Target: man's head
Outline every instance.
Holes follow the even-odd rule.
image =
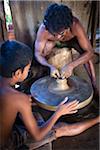
[[[29,70],[32,59],[32,51],[29,47],[22,43],[17,41],[11,41],[7,40],[9,41],[4,42],[1,47],[1,66],[0,73],[2,77],[12,78],[13,76],[18,75],[18,77],[21,77],[18,82],[20,82],[26,78],[28,74],[28,70]],[[22,72],[24,76],[22,78],[21,76]]]
[[[73,22],[73,18],[71,10],[66,6],[61,4],[62,5],[60,5],[56,3],[52,4],[47,8],[47,9],[45,13],[43,22],[46,28],[49,32],[53,34],[58,33],[63,30],[66,29],[70,28]]]

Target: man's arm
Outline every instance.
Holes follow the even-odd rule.
[[[35,43],[35,56],[39,63],[45,66],[51,67],[50,63],[49,65],[48,63],[44,56],[43,57],[43,52],[45,48],[47,41],[47,35],[48,37],[46,30],[45,32],[45,28],[44,25],[41,25],[37,33],[37,37]],[[52,50],[52,47],[51,48]]]
[[[68,114],[72,114],[77,112],[78,102],[77,100],[76,102],[76,100],[70,103],[64,104],[66,101],[66,99],[61,103],[57,110],[49,120],[44,124],[42,125],[44,126],[38,127],[36,120],[33,115],[32,112],[30,103],[29,98],[27,95],[23,94],[21,94],[20,97],[17,98],[20,99],[19,102],[18,106],[16,107],[18,107],[18,111],[21,115],[24,123],[27,129],[31,135],[31,136],[37,140],[41,140],[52,128],[55,123],[58,119],[60,117],[63,115]]]
[[[53,42],[50,43],[47,38],[48,37],[48,33],[45,33],[48,31],[41,31],[44,29],[41,29],[41,26],[37,34],[37,38],[35,42],[35,56],[39,63],[40,62],[42,65],[47,66],[50,68],[50,72],[51,76],[57,78],[55,77],[60,76],[59,72],[55,67],[48,63],[44,56],[43,55],[44,49],[46,54],[48,53],[48,49],[50,51],[52,51],[53,46],[54,48],[55,43]]]
[[[76,26],[76,31],[77,29],[76,35],[78,40],[81,47],[85,52],[87,54],[83,54],[83,55],[83,56],[80,57],[82,59],[82,57],[83,57],[84,61],[85,59],[86,61],[86,63],[84,63],[89,76],[90,76],[91,81],[94,85],[95,87],[96,83],[96,79],[94,66],[91,58],[92,58],[94,51],[93,53],[93,49],[89,40],[86,33],[85,32],[81,24],[80,23],[79,21],[78,24]],[[87,55],[87,56],[87,60],[86,59],[86,57],[84,55],[85,55]]]
[[[73,64],[72,63],[73,68],[74,68],[81,64],[85,64],[87,62],[92,58],[93,54],[93,50],[89,40],[87,36],[87,34],[86,34],[84,29],[79,21],[77,21],[77,24],[76,22],[73,28],[74,35],[76,36],[78,41],[81,48],[85,51],[79,58],[72,62]]]
[[[86,67],[88,71],[88,73],[94,81],[95,79],[95,73],[93,64],[91,60],[91,59],[93,55],[93,50],[89,40],[84,30],[84,29],[78,20],[77,21],[73,26],[72,29],[73,34],[76,36],[79,43],[81,47],[85,52],[77,59],[65,66],[62,70],[62,72],[66,71],[65,75],[68,77],[71,76],[72,73],[74,68],[81,64],[86,64],[88,61],[88,65]]]
[[[85,65],[85,67],[89,76],[91,80],[91,82],[94,88],[96,88],[96,78],[94,66],[92,60],[89,60]]]
[[[51,66],[47,61],[43,55],[42,57],[42,52],[45,47],[46,41],[47,40],[41,40],[43,41],[36,40],[35,45],[35,56],[39,63],[45,66],[51,67]]]

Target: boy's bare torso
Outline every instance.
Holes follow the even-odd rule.
[[[18,112],[18,106],[19,102],[18,97],[20,98],[20,92],[18,92],[11,87],[9,86],[1,85],[2,83],[0,85],[0,120],[1,130],[0,135],[1,133],[0,137],[2,137],[2,143],[4,143],[10,134],[15,120],[16,118],[16,116]],[[16,98],[17,96],[17,100]],[[21,100],[20,101],[21,103]]]

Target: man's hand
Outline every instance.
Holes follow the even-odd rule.
[[[59,73],[58,69],[57,69],[53,66],[51,67],[50,68],[50,76],[55,78],[60,77],[60,73]]]
[[[67,97],[63,100],[65,101],[62,101],[59,105],[57,110],[59,114],[59,116],[70,114],[72,114],[78,112],[78,107],[79,101],[75,100],[73,102],[67,103],[66,103],[68,99]]]
[[[73,67],[69,65],[65,65],[61,70],[61,78],[65,78],[66,77],[67,78],[71,76],[73,71]]]

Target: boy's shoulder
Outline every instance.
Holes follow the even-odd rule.
[[[13,90],[10,94],[11,99],[17,100],[16,101],[21,103],[22,102],[26,102],[29,98],[29,96],[24,93],[21,92],[16,90]]]
[[[21,113],[25,111],[27,111],[25,110],[31,108],[32,102],[30,96],[25,94],[26,93],[23,93],[18,91],[14,93],[13,92],[12,99],[12,100],[14,104],[17,111]]]
[[[27,103],[28,100],[29,102],[29,96],[21,92],[16,90],[17,89],[9,88],[4,88],[3,90],[2,88],[2,93],[4,94],[0,94],[2,98],[5,102],[5,103],[9,103],[7,102],[11,103],[15,103],[17,106],[17,104],[21,104],[22,102],[22,104]]]

